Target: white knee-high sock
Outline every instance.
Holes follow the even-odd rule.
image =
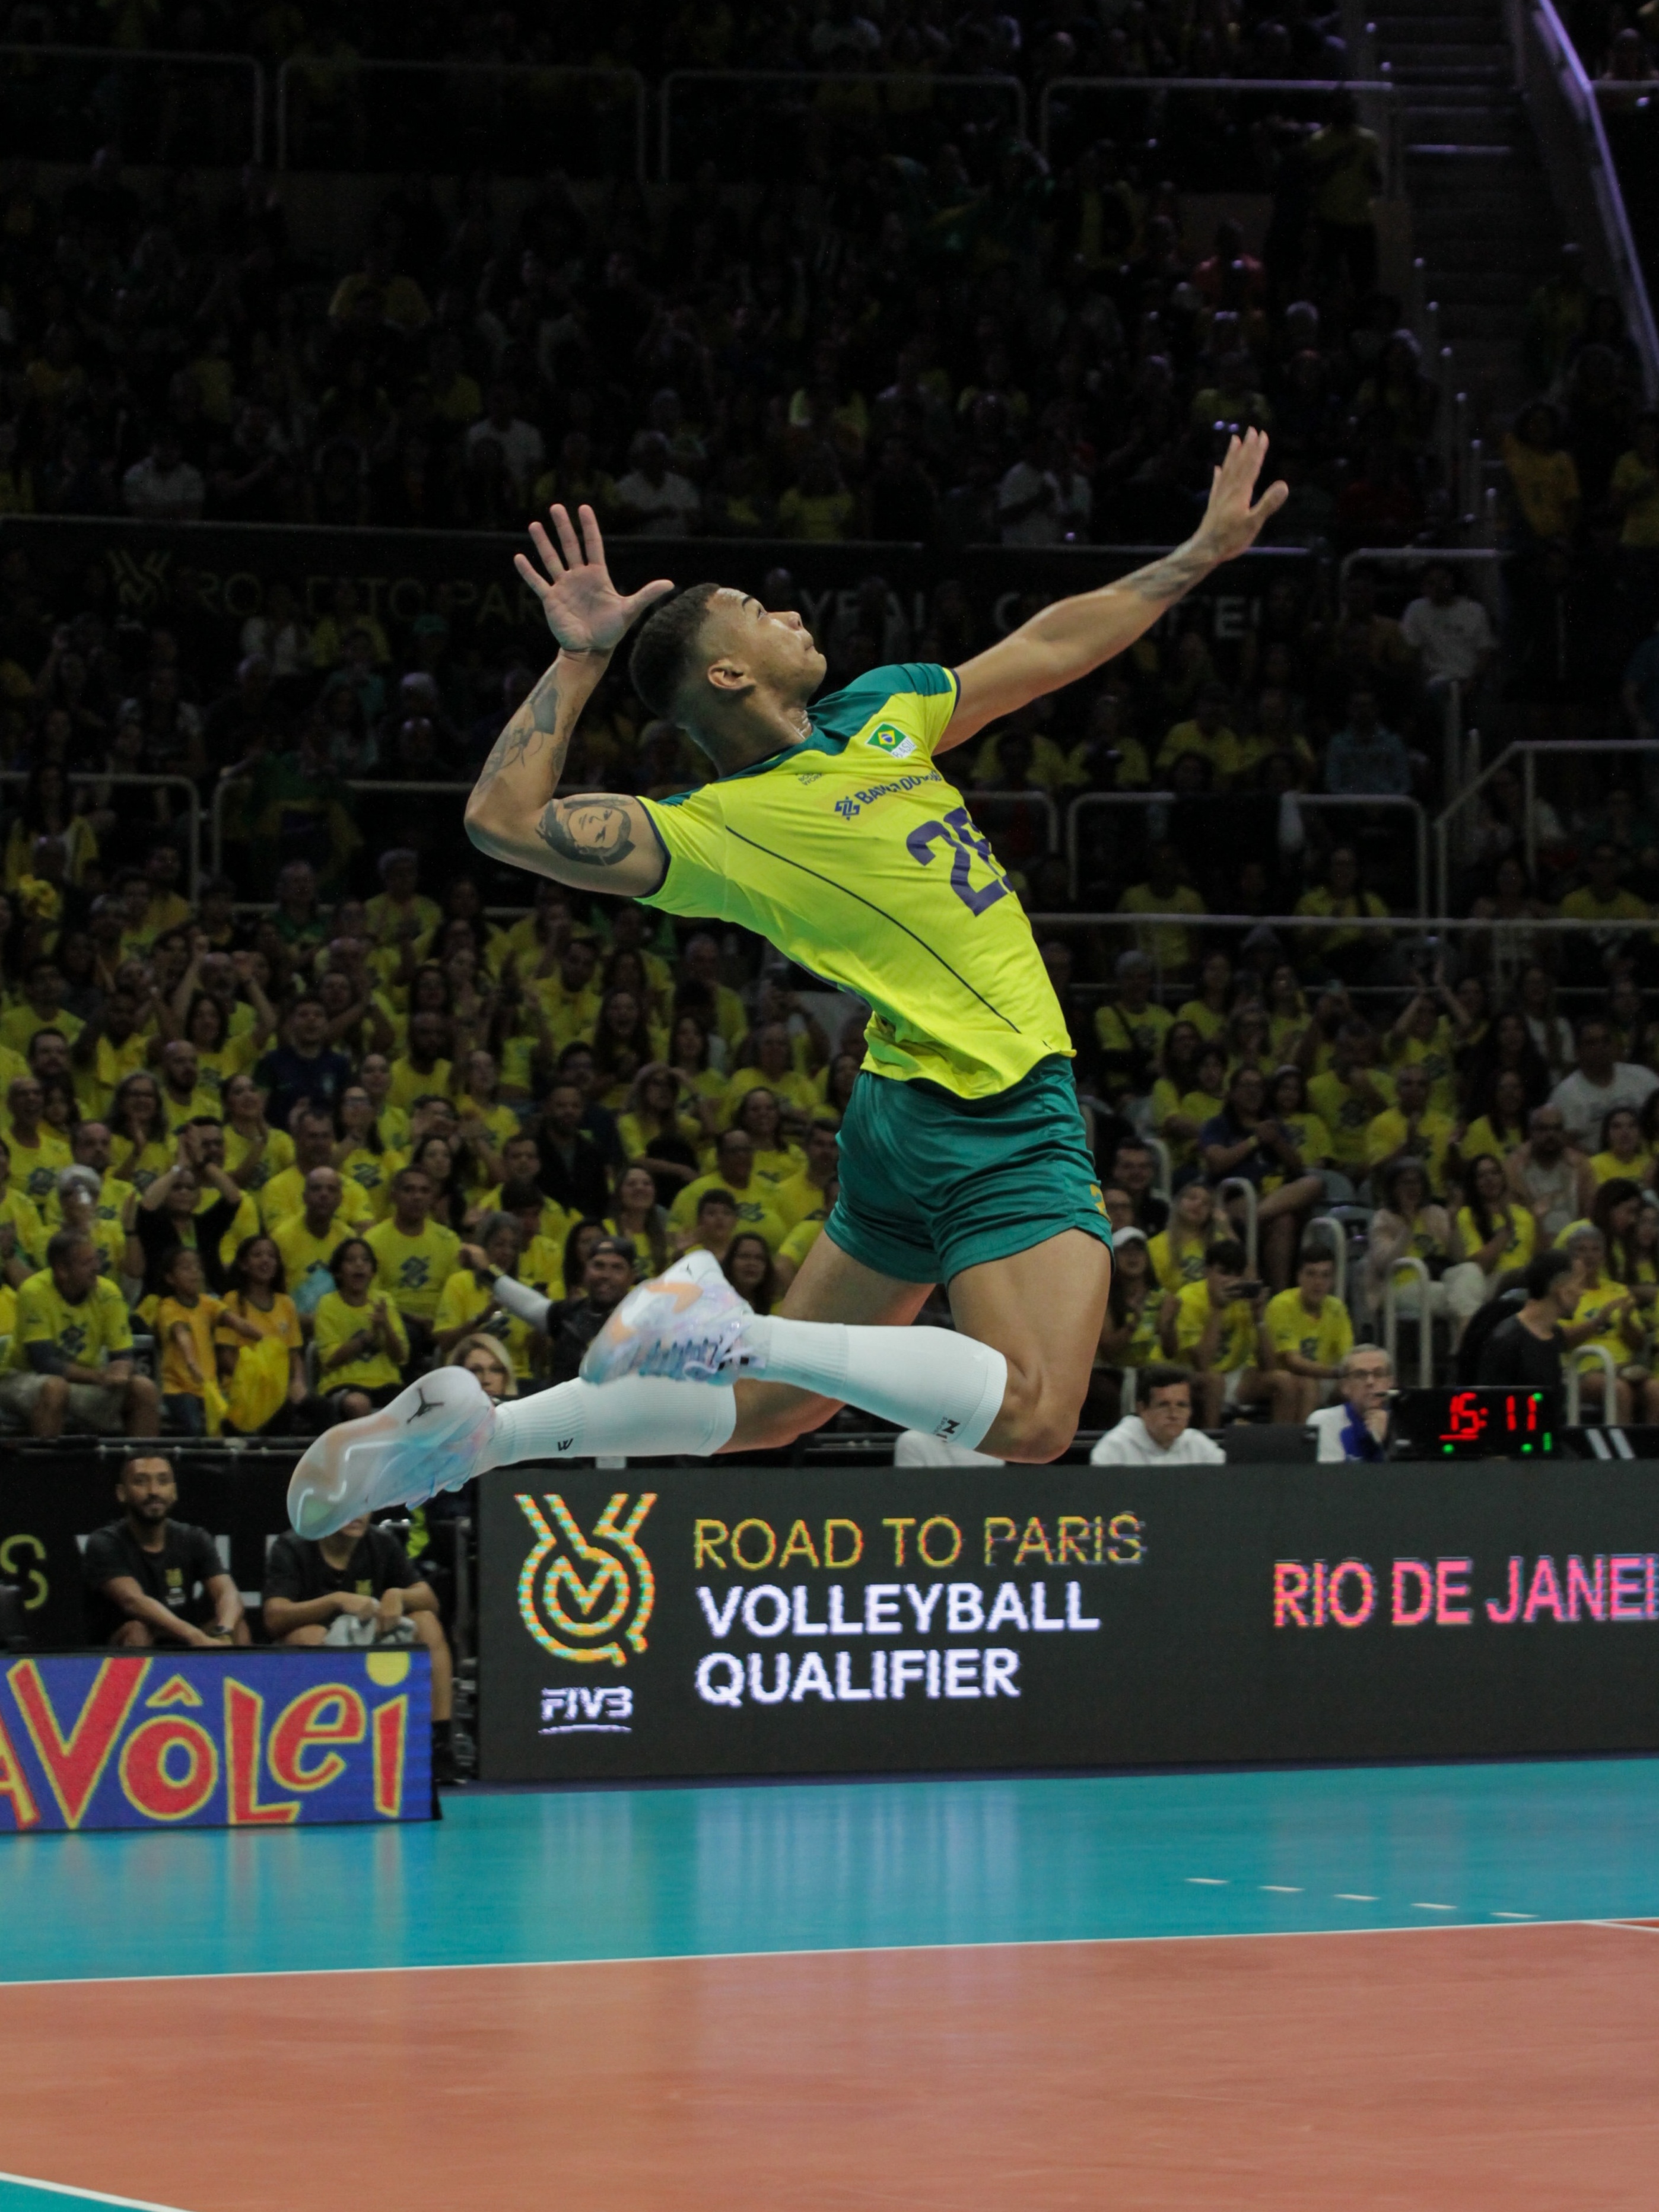
[[[1007,1364],[1002,1353],[975,1340],[943,1328],[844,1325],[756,1316],[743,1329],[739,1374],[804,1387],[929,1435],[944,1437],[969,1449],[977,1448],[1001,1408],[1007,1384]]]
[[[732,1437],[737,1419],[733,1393],[728,1387],[629,1376],[599,1387],[577,1379],[522,1399],[503,1401],[496,1408],[492,1437],[480,1469],[528,1460],[617,1455],[625,1457],[711,1455]]]

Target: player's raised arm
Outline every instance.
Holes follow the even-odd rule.
[[[1044,609],[995,645],[958,668],[959,698],[950,724],[936,750],[948,750],[1027,703],[1090,672],[1133,644],[1164,611],[1217,568],[1246,550],[1289,495],[1284,483],[1274,483],[1255,501],[1253,495],[1269,443],[1264,432],[1251,430],[1230,441],[1227,454],[1215,471],[1205,516],[1193,537],[1161,560],[1096,591],[1071,597]]]
[[[658,579],[627,598],[618,593],[609,577],[599,527],[591,507],[579,508],[580,537],[565,508],[556,504],[550,510],[560,550],[538,522],[530,527],[540,567],[522,554],[514,557],[520,574],[538,596],[560,651],[501,732],[480,774],[465,811],[468,836],[479,850],[580,889],[634,897],[656,890],[662,878],[665,859],[643,808],[630,796],[604,792],[555,796],[571,737],[582,708],[604,675],[613,652],[638,616],[674,589],[671,581]]]

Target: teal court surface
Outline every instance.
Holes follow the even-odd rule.
[[[254,2212],[360,2193],[406,2212],[589,2203],[611,2212],[642,2208],[1115,2207],[1652,2207],[1659,2190],[1659,1760],[1634,1759],[1518,1765],[450,1796],[443,1823],[428,1827],[20,1838],[0,1848],[0,2212],[113,2201],[183,2212]]]

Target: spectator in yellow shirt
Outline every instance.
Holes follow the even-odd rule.
[[[1354,1340],[1347,1307],[1334,1296],[1335,1265],[1327,1249],[1316,1245],[1304,1249],[1298,1264],[1296,1285],[1276,1295],[1267,1305],[1263,1323],[1279,1368],[1295,1383],[1285,1419],[1304,1422],[1316,1407],[1330,1401],[1332,1385]]]
[[[1503,441],[1503,458],[1509,474],[1512,507],[1522,538],[1556,544],[1571,538],[1582,506],[1581,488],[1574,458],[1559,445],[1559,423],[1555,408],[1540,399],[1526,405]]]
[[[1420,1162],[1425,1169],[1432,1191],[1443,1193],[1447,1180],[1447,1158],[1455,1132],[1451,1117],[1435,1109],[1430,1103],[1430,1075],[1424,1063],[1407,1063],[1399,1066],[1395,1078],[1397,1101],[1371,1119],[1365,1133],[1365,1156],[1376,1188],[1397,1164],[1409,1158]]]
[[[1236,1240],[1222,1239],[1210,1246],[1203,1280],[1186,1285],[1165,1304],[1159,1327],[1164,1356],[1192,1370],[1194,1408],[1201,1427],[1218,1427],[1224,1407],[1268,1402],[1275,1419],[1288,1419],[1294,1379],[1276,1369],[1274,1353],[1262,1322],[1267,1294],[1266,1284],[1247,1279],[1245,1250]]]
[[[1113,999],[1096,1010],[1096,1034],[1104,1058],[1103,1071],[1116,1087],[1127,1086],[1138,1092],[1148,1089],[1165,1039],[1176,1019],[1167,1009],[1152,1002],[1153,962],[1143,951],[1128,951],[1119,955],[1115,969],[1116,989]]]
[[[1167,839],[1152,848],[1146,880],[1127,889],[1118,900],[1116,912],[1126,916],[1201,915],[1208,911],[1200,895],[1183,877],[1179,850]],[[1188,975],[1194,963],[1194,935],[1176,921],[1134,928],[1137,948],[1150,955],[1166,979]]]

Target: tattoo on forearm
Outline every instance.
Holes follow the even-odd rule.
[[[556,800],[546,807],[537,825],[538,835],[551,851],[567,861],[599,867],[611,867],[624,860],[635,848],[630,813],[628,805],[604,793]]]
[[[1179,547],[1162,559],[1122,579],[1123,586],[1144,599],[1170,605],[1182,598],[1210,573],[1213,564],[1188,544]]]
[[[483,765],[477,780],[477,789],[486,789],[501,775],[533,760],[542,749],[543,741],[556,736],[560,702],[558,686],[554,669],[546,672],[505,726]],[[555,779],[562,761],[562,757],[553,763]]]

